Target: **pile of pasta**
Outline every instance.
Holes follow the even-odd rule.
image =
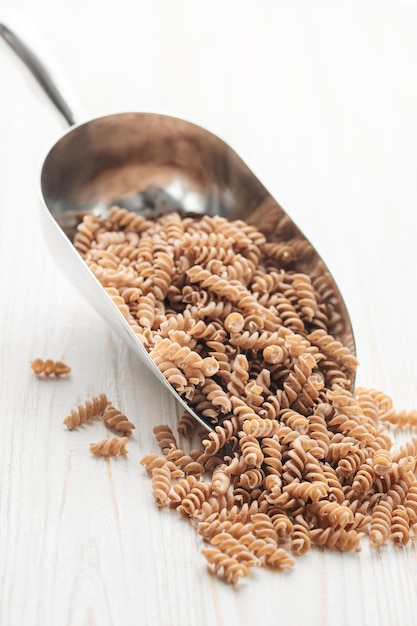
[[[388,427],[416,425],[416,412],[395,412],[390,398],[381,392],[363,388],[352,391],[357,362],[352,350],[333,335],[340,321],[330,285],[319,271],[310,275],[300,269],[310,250],[302,238],[269,237],[247,222],[216,217],[183,215],[177,211],[152,219],[112,206],[106,219],[87,214],[79,225],[73,243],[170,384],[211,425],[212,431],[201,429],[187,412],[179,419],[177,435],[165,424],[154,429],[160,452],[146,455],[141,461],[151,477],[156,505],[173,509],[190,520],[205,542],[203,552],[211,571],[233,585],[257,565],[283,570],[294,566],[294,557],[305,554],[312,546],[348,551],[360,549],[360,539],[366,534],[373,546],[380,546],[390,539],[401,546],[413,539],[417,517],[417,437],[395,447]]]

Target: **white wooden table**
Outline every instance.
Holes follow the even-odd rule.
[[[40,231],[37,192],[38,167],[46,149],[64,127],[3,44],[0,48],[0,336],[0,626],[244,625],[271,624],[414,626],[417,622],[417,555],[415,547],[371,549],[364,540],[361,553],[343,554],[313,550],[297,560],[295,570],[284,575],[260,570],[234,589],[209,576],[201,552],[202,542],[188,523],[168,510],[159,511],[153,503],[149,480],[138,461],[146,452],[157,451],[151,427],[162,422],[174,426],[180,410],[170,396],[72,287],[57,268]],[[390,393],[398,408],[417,408],[417,36],[417,4],[413,2],[292,2],[213,0],[209,3],[188,0],[55,2],[14,0],[13,6],[27,10],[45,36],[90,115],[127,110],[163,110],[200,122],[234,147],[322,253],[341,288],[352,317],[360,363],[356,383]],[[100,422],[70,433],[61,423],[73,405],[103,391],[138,425],[125,459],[108,462],[91,457],[88,443],[106,435]],[[68,380],[37,380],[28,365],[34,357],[62,359],[72,366]],[[0,0],[0,11],[11,5]]]

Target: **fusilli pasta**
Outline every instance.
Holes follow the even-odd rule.
[[[293,556],[305,554],[313,545],[341,551],[359,550],[362,537],[368,534],[371,545],[377,547],[389,539],[402,546],[413,538],[417,515],[417,437],[394,449],[387,428],[416,425],[416,412],[396,412],[388,395],[361,387],[352,392],[357,363],[351,347],[335,337],[340,321],[330,276],[322,265],[309,275],[304,272],[313,251],[279,210],[261,205],[258,215],[268,208],[265,231],[261,233],[251,224],[219,217],[182,215],[174,212],[150,220],[114,206],[104,220],[87,215],[79,226],[74,244],[170,384],[209,422],[213,429],[201,437],[199,447],[186,451],[179,445],[169,425],[154,428],[161,455],[148,454],[141,462],[151,476],[154,497],[158,507],[170,507],[191,521],[201,536],[212,544],[202,550],[211,571],[231,584],[248,575],[250,567],[265,565],[281,570],[293,567]],[[191,440],[199,436],[189,415],[183,414],[178,423],[178,437]],[[106,407],[75,410],[66,423],[70,429]]]
[[[127,453],[126,445],[129,441],[128,437],[124,437],[120,439],[114,437],[109,439],[105,439],[96,443],[90,443],[90,450],[94,455],[99,456],[105,457],[114,456],[125,456]]]
[[[102,414],[108,404],[108,400],[106,394],[103,393],[88,400],[83,404],[79,404],[76,408],[72,409],[70,414],[64,419],[64,423],[70,431],[72,430],[95,416]]]
[[[31,367],[36,375],[44,375],[48,377],[52,375],[59,377],[70,373],[71,369],[69,366],[62,362],[58,361],[54,361],[50,359],[43,360],[39,358],[31,361]]]
[[[130,436],[133,429],[135,429],[135,425],[131,422],[128,419],[121,411],[110,404],[108,404],[103,412],[102,417],[107,426],[125,435]]]

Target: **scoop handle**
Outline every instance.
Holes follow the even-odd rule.
[[[47,54],[46,45],[41,39],[33,24],[23,15],[18,15],[14,13],[12,17],[6,13],[6,17],[0,14],[0,35],[30,72],[44,93],[70,126],[88,117],[86,115],[69,88],[65,83],[61,72],[57,72],[56,67],[54,72],[51,54],[49,64],[46,60]],[[17,33],[18,29],[24,31],[24,37]],[[14,20],[17,26],[10,25]],[[31,40],[31,45],[25,42]]]

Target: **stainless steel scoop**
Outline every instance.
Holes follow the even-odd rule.
[[[31,71],[45,92],[71,127],[54,144],[48,151],[40,171],[41,220],[46,239],[54,258],[66,275],[119,336],[130,346],[144,363],[202,425],[212,428],[170,385],[135,336],[129,325],[76,250],[71,241],[80,219],[87,211],[104,217],[109,207],[116,204],[137,212],[157,213],[179,208],[186,212],[223,216],[232,219],[242,219],[257,226],[272,242],[277,238],[301,238],[305,243],[303,256],[295,269],[313,275],[323,275],[335,314],[331,334],[354,352],[354,339],[349,316],[341,295],[327,268],[317,252],[286,213],[236,153],[220,138],[198,125],[172,116],[143,112],[118,113],[77,123],[74,107],[63,97],[46,66],[13,30],[0,22],[0,34]]]

